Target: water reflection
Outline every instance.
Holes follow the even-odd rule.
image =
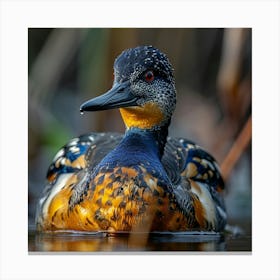
[[[29,231],[29,251],[32,252],[36,251],[43,252],[121,252],[160,251],[232,251],[251,251],[251,238],[245,236],[236,238],[231,236],[230,237],[215,233],[188,232],[184,233],[151,233],[153,234],[139,233],[130,234],[122,233],[113,234],[103,233],[90,234],[75,232],[38,233],[35,231]]]

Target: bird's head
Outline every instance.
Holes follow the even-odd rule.
[[[142,129],[152,129],[166,125],[170,120],[176,105],[176,94],[173,70],[167,56],[152,46],[141,46],[123,51],[116,59],[114,65],[114,82],[112,88],[102,95],[92,99],[81,105],[80,111],[95,111],[119,108],[123,119],[128,129],[134,127]]]

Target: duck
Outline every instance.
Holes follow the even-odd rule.
[[[37,206],[35,223],[38,231],[52,231],[65,230],[91,232],[162,232],[209,231],[220,232],[224,230],[227,220],[224,198],[225,185],[218,165],[214,157],[196,143],[184,138],[168,137],[168,129],[176,104],[176,92],[174,70],[166,54],[153,46],[147,45],[124,50],[114,61],[114,79],[112,87],[105,93],[83,103],[80,108],[81,113],[85,112],[118,109],[126,128],[124,134],[108,132],[101,133],[91,132],[72,139],[59,150],[48,169],[44,190]]]

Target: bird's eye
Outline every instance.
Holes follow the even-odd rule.
[[[154,72],[150,70],[145,73],[145,78],[146,82],[150,82],[149,83],[153,81],[154,79]]]

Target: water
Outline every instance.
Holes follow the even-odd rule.
[[[172,233],[168,232],[142,233],[135,233],[131,234],[123,233],[108,233],[104,232],[92,233],[77,232],[73,231],[63,232],[38,233],[33,229],[29,229],[29,252],[144,252],[156,251],[173,252],[195,252],[199,251],[208,252],[251,252],[251,235],[244,233],[239,234],[229,233],[222,234],[210,232],[180,232]]]

